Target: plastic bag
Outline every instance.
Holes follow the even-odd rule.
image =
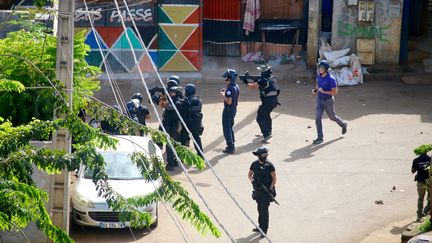
[[[354,79],[353,74],[350,68],[348,67],[344,67],[342,68],[328,71],[334,76],[338,84],[338,86],[347,86],[358,85],[357,80]]]
[[[362,67],[360,63],[360,57],[355,55],[356,54],[352,54],[350,57],[350,65],[354,80],[359,84],[363,84],[363,72]]]
[[[350,50],[349,48],[340,50],[334,51],[327,52],[329,51],[324,51],[324,55],[326,59],[328,62],[332,62],[337,59],[341,57],[346,56]]]
[[[337,68],[345,66],[348,66],[350,62],[351,58],[351,56],[345,56],[338,58],[333,61],[329,63],[331,69],[332,68]]]

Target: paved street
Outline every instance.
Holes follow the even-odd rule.
[[[363,86],[341,88],[336,99],[337,114],[349,122],[348,133],[342,137],[340,128],[327,118],[323,121],[325,143],[312,147],[311,142],[316,136],[314,121],[314,98],[311,93],[312,85],[300,85],[280,82],[282,106],[276,108],[273,114],[273,137],[267,146],[270,150],[269,158],[276,167],[278,179],[276,187],[280,206],[272,204],[270,208],[270,218],[269,237],[275,242],[360,242],[369,234],[394,222],[400,222],[415,216],[416,200],[415,182],[410,172],[411,161],[414,157],[412,149],[423,143],[432,143],[432,86],[403,84],[398,80],[384,78],[380,80],[367,82]],[[255,119],[259,100],[257,92],[248,90],[241,84],[241,94],[235,126],[237,149],[235,155],[225,156],[221,152],[225,146],[221,125],[222,100],[218,95],[218,90],[224,85],[220,83],[198,84],[198,93],[205,103],[203,112],[205,128],[203,141],[206,157],[248,214],[257,220],[256,204],[251,198],[251,186],[247,178],[248,166],[255,159],[251,152],[262,144],[254,136],[260,132]],[[266,242],[251,231],[253,227],[226,194],[209,169],[198,172],[191,168],[190,174],[217,217],[238,242]],[[131,232],[127,229],[120,230],[84,229],[73,225],[71,235],[78,242],[183,242],[182,235],[161,202],[159,209],[159,226],[152,232],[139,230]],[[190,226],[188,222],[181,221],[188,242],[230,242],[225,233],[220,240],[201,235]],[[172,176],[187,188],[199,204],[203,206],[179,168]],[[396,229],[390,227],[387,239],[399,239],[401,225],[395,225]],[[382,200],[383,205],[374,204],[376,200]]]

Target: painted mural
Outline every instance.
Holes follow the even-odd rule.
[[[127,18],[126,31],[119,24],[120,15],[127,17],[126,13],[116,11],[112,5],[90,5],[89,9],[92,13],[92,19],[95,26],[95,31],[92,30],[88,18],[79,10],[75,15],[76,31],[86,31],[86,43],[92,48],[86,59],[89,64],[100,67],[106,72],[119,73],[130,73],[139,71],[150,72],[154,71],[152,61],[158,70],[167,72],[176,71],[199,71],[201,67],[202,46],[201,48],[200,5],[156,4],[143,4],[134,6],[131,10],[138,27],[138,33],[133,29],[131,19]],[[128,43],[126,32],[131,40],[132,46]],[[138,61],[138,66],[133,57],[133,51]],[[100,50],[96,40],[100,42],[101,50]],[[144,51],[146,46],[150,55]],[[144,43],[140,42],[140,35]]]

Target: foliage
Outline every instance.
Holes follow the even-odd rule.
[[[427,154],[428,152],[432,151],[432,144],[424,144],[420,146],[416,148],[415,148],[413,152],[417,155]]]
[[[33,23],[31,30],[22,30],[15,32],[9,33],[6,38],[0,40],[0,116],[8,119],[15,125],[25,124],[31,121],[33,117],[43,120],[49,120],[53,118],[54,108],[59,112],[65,111],[65,104],[60,100],[55,97],[53,89],[29,89],[23,92],[23,87],[43,87],[50,86],[50,84],[44,75],[50,80],[52,80],[56,88],[60,90],[63,88],[63,84],[60,80],[55,80],[56,68],[56,54],[57,38],[46,32],[46,30],[41,24]],[[74,76],[73,81],[75,90],[91,96],[93,92],[99,89],[99,82],[95,79],[100,70],[99,68],[88,65],[85,60],[89,47],[84,43],[85,39],[83,32],[76,34],[74,41]],[[74,94],[73,97],[74,108],[76,112],[86,106],[88,99]],[[33,65],[40,69],[42,75]]]
[[[138,210],[150,202],[162,200],[172,203],[174,208],[182,217],[190,222],[203,234],[210,233],[219,238],[220,233],[208,216],[201,212],[199,207],[190,197],[188,193],[179,183],[172,180],[165,170],[163,161],[138,153],[133,156],[133,161],[137,164],[146,180],[159,180],[160,185],[155,193],[142,197],[124,198],[112,189],[107,180],[106,166],[102,155],[98,152],[98,148],[116,148],[116,140],[101,131],[85,123],[76,115],[79,109],[86,108],[87,114],[97,120],[102,120],[117,128],[123,134],[146,135],[159,145],[167,144],[168,137],[160,131],[143,126],[129,119],[111,108],[101,106],[94,102],[89,102],[93,92],[99,88],[99,83],[94,79],[100,70],[87,64],[84,59],[89,47],[84,44],[84,33],[79,33],[75,36],[74,51],[74,74],[73,111],[69,110],[64,101],[65,93],[63,82],[55,80],[56,38],[47,33],[43,26],[36,23],[27,24],[26,29],[9,34],[7,38],[0,40],[0,230],[19,230],[32,222],[51,239],[55,242],[73,242],[63,230],[53,225],[45,206],[47,199],[46,193],[39,189],[31,177],[35,168],[51,173],[58,173],[63,170],[74,171],[82,164],[94,171],[92,179],[100,196],[105,198],[111,209],[119,212],[121,220],[131,222],[132,227],[150,226],[151,222],[151,214]],[[33,147],[29,142],[34,139],[47,140],[59,129],[67,129],[74,141],[71,154],[45,147],[39,148]],[[203,159],[171,138],[171,141],[184,164],[201,169],[205,167]],[[55,95],[50,80],[62,96]],[[54,109],[62,119],[53,120]],[[41,0],[35,4],[46,4]]]
[[[430,219],[425,219],[427,220],[423,220],[425,221],[420,225],[419,230],[421,233],[425,233],[431,231],[432,229],[432,227]]]

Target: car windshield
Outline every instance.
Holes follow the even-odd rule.
[[[113,180],[130,180],[143,179],[143,177],[136,165],[132,163],[129,153],[112,151],[114,152],[101,152],[101,156],[102,155],[106,163],[106,167],[107,171],[108,179]],[[93,175],[93,170],[88,168],[85,169],[84,176],[85,179],[91,179]]]

